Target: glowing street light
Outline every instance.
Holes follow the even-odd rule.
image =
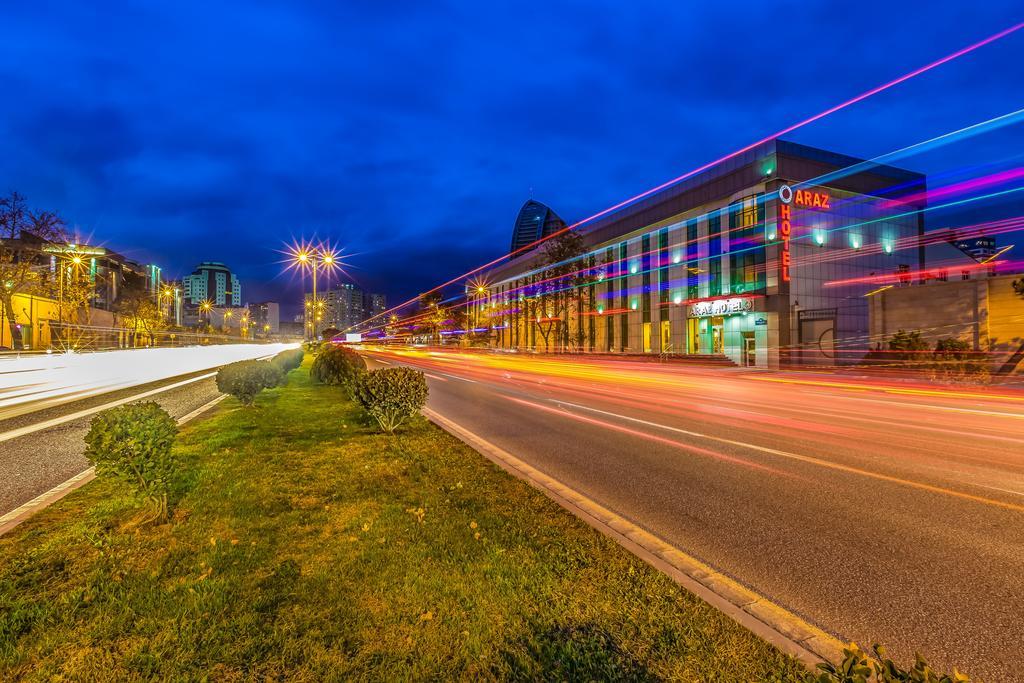
[[[312,300],[318,309],[322,309],[322,304],[317,297],[317,281],[318,271],[324,270],[328,277],[331,271],[342,266],[341,260],[335,250],[328,246],[322,245],[300,245],[289,249],[291,266],[304,270],[308,268],[312,275]],[[317,323],[320,319],[319,311],[314,311],[312,327],[307,324],[307,329],[311,330],[311,338],[315,341],[318,328]],[[306,309],[310,309],[310,303],[306,302]]]

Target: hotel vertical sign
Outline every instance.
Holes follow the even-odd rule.
[[[787,185],[782,185],[779,189],[778,217],[779,235],[781,241],[779,254],[780,272],[780,281],[785,282],[791,281],[791,253],[792,213],[793,189]]]

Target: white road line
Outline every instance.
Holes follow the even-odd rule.
[[[448,379],[439,375],[432,374],[428,372],[424,372],[425,376],[430,378],[433,379],[445,382],[449,381]]]
[[[83,486],[95,478],[95,467],[90,467],[71,478],[9,512],[0,517],[0,537],[39,511],[58,501],[75,490]],[[224,393],[175,421],[179,426],[191,421],[227,397]],[[108,406],[121,403],[115,402]]]
[[[476,380],[474,380],[455,375],[448,373],[442,373],[449,377],[470,383],[480,383]]]
[[[161,393],[192,383],[216,376],[217,373],[207,373],[202,375],[138,394],[133,396],[104,404],[99,406],[70,413],[66,415],[5,432],[0,435],[0,442],[6,441],[72,421],[118,406]]]

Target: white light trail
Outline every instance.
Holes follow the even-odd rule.
[[[271,356],[285,349],[296,348],[297,344],[228,344],[222,345],[121,350],[107,352],[0,357],[0,419],[5,419],[69,401],[182,375],[211,369],[232,362]]]

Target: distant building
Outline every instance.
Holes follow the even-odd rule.
[[[522,206],[515,220],[510,252],[514,252],[556,232],[566,227],[566,223],[546,205],[531,199]]]
[[[282,321],[280,324],[279,334],[283,336],[299,337],[303,337],[303,326],[302,317],[298,315],[298,320],[294,321]]]
[[[250,319],[257,334],[277,334],[280,330],[280,307],[278,303],[274,302],[263,302],[249,305]]]
[[[365,307],[368,318],[383,314],[387,309],[386,295],[381,294],[375,294],[371,293],[364,296]]]
[[[186,300],[191,304],[197,306],[206,299],[216,306],[240,307],[242,302],[241,287],[238,279],[225,264],[217,262],[203,262],[196,267],[192,274],[185,277],[182,282]]]
[[[157,266],[142,266],[109,249],[81,244],[41,244],[41,252],[49,257],[51,277],[59,279],[60,264],[65,270],[64,276],[87,278],[91,285],[90,304],[95,309],[112,311],[126,289],[140,290],[144,289],[153,294],[156,290],[151,289],[150,272],[160,273]]]
[[[997,250],[995,238],[988,236],[981,236],[968,239],[958,240],[955,243],[956,247],[979,262],[983,261],[994,256]]]
[[[387,307],[385,294],[367,293],[351,283],[341,283],[337,287],[318,293],[322,308],[318,324],[319,329],[335,328],[343,331],[362,322],[368,318],[385,311]],[[307,311],[312,305],[312,294],[306,294]]]

